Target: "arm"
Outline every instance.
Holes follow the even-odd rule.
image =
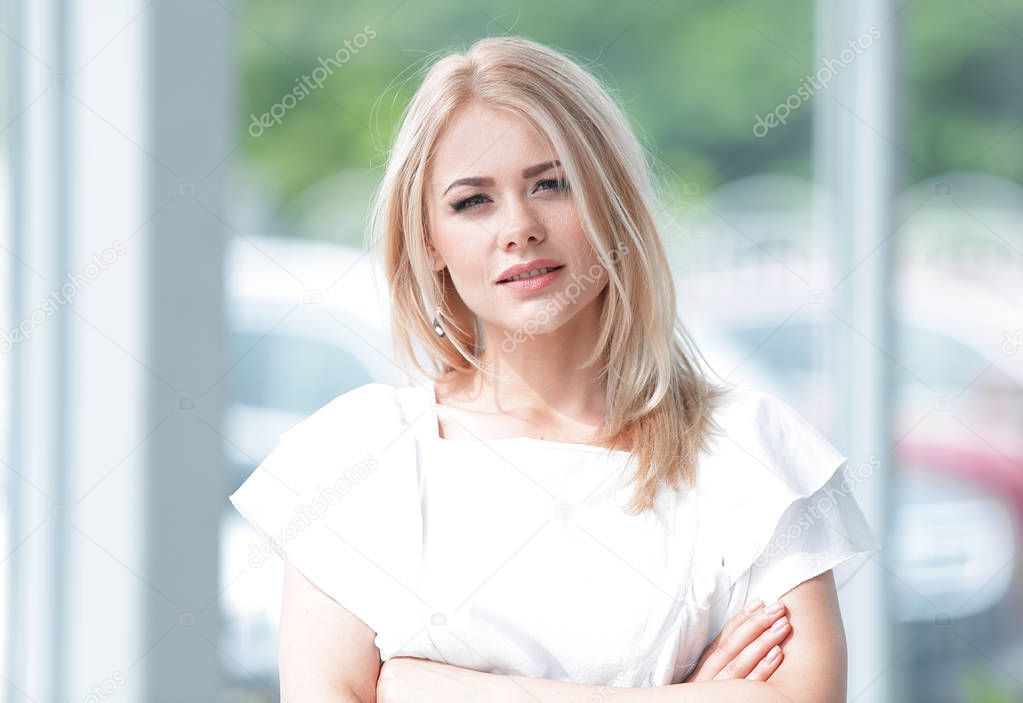
[[[791,625],[790,634],[782,643],[785,653],[784,660],[767,681],[720,680],[651,688],[627,688],[603,696],[609,700],[624,703],[666,701],[680,703],[757,701],[787,703],[845,703],[847,686],[847,648],[832,570],[829,570],[796,586],[780,598],[786,609]],[[555,703],[571,703],[588,700],[590,694],[601,691],[600,687],[587,686],[520,677],[511,677],[519,693],[506,699],[511,702],[535,700],[532,694],[544,693],[543,700]]]
[[[514,675],[491,674],[415,658],[397,657],[384,662],[378,690],[378,703],[466,703],[483,700],[499,703],[589,703],[596,700],[620,703],[793,703],[793,701],[767,682],[742,679],[705,681],[656,687],[636,687],[624,688],[611,685],[590,685]]]
[[[811,701],[822,703],[847,703],[847,646],[833,572],[829,570],[796,586],[781,598],[790,612],[792,635],[784,645],[786,656],[783,662],[767,682],[794,702]]]
[[[620,703],[746,703],[846,703],[846,644],[833,576],[831,570],[797,585],[781,598],[791,623],[790,634],[783,642],[785,659],[766,681],[753,681],[744,679],[704,681],[646,688],[623,688],[580,684],[536,678],[483,673],[434,662],[399,657],[388,661],[384,667],[394,667],[389,674],[407,684],[406,691],[433,691],[439,695],[436,699],[419,695],[414,699],[423,703],[434,700],[458,701],[487,700],[509,703],[535,703],[538,699],[548,703],[583,703],[598,699]],[[381,703],[405,703],[401,695],[389,700],[381,697]]]
[[[703,682],[685,683],[656,687],[611,689],[607,687],[572,684],[561,682],[545,682],[558,685],[540,687],[528,686],[525,690],[519,689],[519,694],[500,700],[513,701],[536,701],[542,692],[544,703],[582,703],[599,699],[621,703],[793,703],[789,699],[765,682],[742,680],[721,680]],[[532,678],[531,682],[540,681]]]
[[[375,634],[366,624],[312,584],[291,563],[286,561],[279,633],[279,664],[281,700],[291,703],[375,703],[377,678],[380,666],[379,652],[374,642]]]

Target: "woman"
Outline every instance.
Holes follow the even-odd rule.
[[[845,640],[836,592],[878,547],[842,477],[846,459],[790,407],[765,392],[710,383],[677,316],[672,279],[655,221],[656,197],[643,151],[619,108],[591,74],[555,50],[523,38],[487,38],[434,63],[404,114],[377,197],[372,232],[384,251],[396,349],[419,370],[418,345],[432,362],[428,383],[396,387],[374,382],[345,393],[292,429],[231,499],[287,562],[279,641],[282,698],[289,701],[591,700],[594,695],[626,701],[842,701],[846,690]]]

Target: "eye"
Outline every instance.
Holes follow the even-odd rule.
[[[563,190],[565,191],[569,190],[569,185],[567,180],[563,179],[545,179],[538,182],[538,188],[545,185],[550,186],[557,190]],[[545,191],[548,188],[544,188]]]
[[[488,197],[482,194],[476,194],[450,204],[450,206],[455,213],[476,207],[488,201]],[[544,179],[537,183],[537,190],[557,190],[568,191],[570,188],[567,180],[563,179]]]
[[[477,199],[486,199],[486,196],[479,194],[475,194],[466,198],[451,204],[451,207],[454,212],[459,212],[468,208],[474,207],[482,203]]]

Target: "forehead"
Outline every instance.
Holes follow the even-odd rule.
[[[521,171],[528,166],[558,158],[548,145],[542,133],[524,118],[509,112],[472,104],[462,108],[456,113],[438,141],[430,165],[430,179],[443,188],[455,178],[474,176],[488,176],[501,177],[506,174],[521,178]]]

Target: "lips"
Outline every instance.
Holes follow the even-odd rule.
[[[495,283],[501,283],[505,282],[510,278],[522,274],[526,274],[537,269],[554,269],[561,268],[565,265],[556,260],[550,259],[539,259],[528,262],[514,265],[503,271],[499,276]]]

